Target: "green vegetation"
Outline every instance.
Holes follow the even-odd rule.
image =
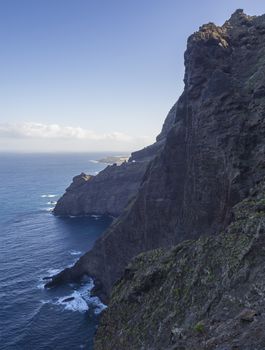
[[[205,325],[201,322],[199,322],[194,326],[194,330],[199,333],[204,333],[205,329]]]

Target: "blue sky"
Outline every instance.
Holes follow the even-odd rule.
[[[195,31],[204,23],[211,21],[221,25],[238,8],[243,8],[250,16],[265,13],[265,2],[258,0],[225,0],[217,2],[206,0],[197,1],[193,0],[180,1],[176,0],[0,0],[0,43],[1,47],[0,68],[0,150],[25,151],[82,151],[109,150],[130,151],[151,143],[159,131],[168,111],[183,90],[183,58],[187,37]]]

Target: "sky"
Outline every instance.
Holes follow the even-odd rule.
[[[265,13],[265,1],[257,0],[223,0],[218,2],[210,0],[29,0],[0,0],[0,151],[27,152],[73,152],[114,151],[129,152],[143,147],[153,142],[160,130],[167,113],[182,92],[183,86],[184,64],[183,55],[185,50],[187,38],[204,23],[211,22],[222,25],[237,8],[242,8],[249,15],[259,15]]]

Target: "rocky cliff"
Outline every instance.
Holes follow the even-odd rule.
[[[212,23],[203,26],[189,38],[185,55],[185,89],[175,107],[175,123],[167,133],[165,144],[148,166],[137,194],[131,201],[123,213],[97,242],[92,250],[82,257],[73,268],[67,269],[52,279],[48,286],[75,279],[85,274],[94,275],[101,283],[102,289],[108,295],[114,282],[121,276],[125,267],[133,257],[141,252],[160,247],[168,247],[185,239],[194,239],[203,234],[217,234],[226,228],[233,218],[232,209],[234,205],[247,197],[251,188],[265,177],[264,143],[265,125],[264,117],[265,105],[265,16],[251,17],[238,10],[232,16],[223,26],[219,27]]]
[[[125,162],[119,166],[115,164],[107,167],[96,176],[88,175],[83,173],[73,178],[72,184],[67,188],[65,193],[58,201],[53,212],[57,216],[80,216],[92,214],[109,215],[116,217],[120,215],[130,200],[136,195],[148,165],[151,161],[161,150],[165,143],[166,136],[170,128],[174,124],[175,114],[174,106],[169,112],[160,134],[159,134],[155,143],[139,151],[133,152],[128,162]]]
[[[72,184],[67,188],[65,193],[58,201],[54,209],[54,214],[60,216],[79,216],[91,214],[118,216],[123,210],[128,202],[136,193],[140,185],[141,180],[147,167],[148,161],[140,161],[134,162],[130,161],[119,165],[114,164],[108,166],[96,176],[87,175],[83,173],[73,178]]]
[[[105,350],[109,349],[122,350],[126,349],[131,350],[143,349],[176,350],[265,350],[265,278],[265,185],[264,181],[250,191],[250,196],[238,204],[233,209],[233,220],[226,230],[218,235],[204,236],[196,240],[185,241],[176,246],[166,249],[157,249],[138,255],[127,267],[121,280],[114,286],[109,306],[103,315],[95,339],[95,350]]]

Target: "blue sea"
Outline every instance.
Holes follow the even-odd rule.
[[[56,289],[44,290],[44,277],[50,276],[64,268],[73,264],[81,255],[92,247],[95,241],[111,223],[111,218],[94,216],[81,218],[59,218],[52,215],[51,211],[56,201],[70,183],[73,176],[83,172],[91,174],[95,174],[103,169],[106,165],[94,162],[107,154],[0,154],[0,197],[1,203],[0,216],[0,350],[56,350],[92,349],[93,337],[101,310],[105,307],[98,298],[89,297],[93,282],[89,278],[79,285],[71,284]],[[67,303],[62,301],[70,296],[75,298]]]

